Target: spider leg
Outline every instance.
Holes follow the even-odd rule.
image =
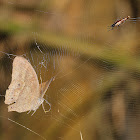
[[[110,26],[108,26],[108,33],[109,31],[114,29],[114,27]]]
[[[118,28],[122,25],[117,25],[117,29],[120,29]]]

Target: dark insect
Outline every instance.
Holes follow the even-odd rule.
[[[115,22],[109,27],[111,27],[111,31],[114,27],[118,27],[122,24],[131,17],[129,16],[126,17],[121,19],[116,21],[117,22]]]

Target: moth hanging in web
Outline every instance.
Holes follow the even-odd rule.
[[[52,77],[49,81],[42,83],[39,86],[39,83],[36,72],[32,66],[24,57],[16,56],[14,59],[13,64],[12,75],[12,79],[10,84],[7,90],[6,91],[5,100],[5,104],[8,104],[8,112],[13,111],[20,112],[18,113],[29,111],[28,113],[32,112],[30,111],[35,111],[31,114],[33,115],[42,103],[42,106],[45,113],[50,111],[51,107],[51,105],[45,98],[44,100],[44,96],[51,82],[54,81],[55,77]],[[45,101],[49,106],[50,108],[47,112],[44,108],[43,102]]]

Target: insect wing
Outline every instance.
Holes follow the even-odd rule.
[[[43,82],[43,83],[39,85],[40,88],[40,92],[42,99],[48,89],[51,83],[51,82],[55,80],[55,77],[52,77],[49,81]]]
[[[39,84],[37,76],[35,71],[32,66],[25,58],[17,56],[14,60],[13,65],[12,79],[11,83],[9,87],[9,89],[6,93],[5,99],[5,103],[9,103],[9,98],[13,98],[15,96],[14,94],[16,93],[16,98],[13,100],[15,100],[13,104],[8,106],[8,110],[9,112],[11,111],[24,112],[28,111],[32,109],[34,104],[36,104],[33,102],[36,102],[40,95],[39,90]],[[21,87],[17,88],[17,85],[21,85]],[[10,91],[14,91],[12,92],[10,94]],[[14,92],[15,90],[16,92]]]
[[[20,57],[16,57],[13,62],[12,77],[11,83],[10,84],[7,90],[6,91],[5,100],[5,104],[10,104],[16,102],[16,100],[17,100],[20,93],[24,87],[25,85],[24,80],[20,80],[23,79],[25,79],[25,74],[27,65],[25,65],[25,60],[24,62],[23,59],[18,58]],[[22,69],[24,65],[26,66],[23,68],[25,69]]]

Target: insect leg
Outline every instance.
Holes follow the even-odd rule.
[[[27,114],[28,114],[32,111],[30,109],[30,112],[29,110]]]
[[[43,102],[42,105],[43,109],[45,113],[50,111],[51,109],[51,105],[48,101],[44,99],[44,101],[48,104],[50,108],[46,111],[44,107]]]
[[[42,106],[44,113],[46,113],[43,103],[42,102]]]
[[[33,115],[36,111],[35,109],[31,116],[33,116]]]

